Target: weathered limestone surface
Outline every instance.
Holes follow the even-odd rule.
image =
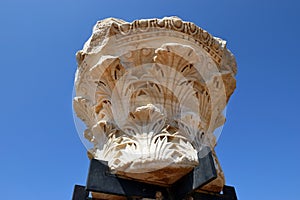
[[[208,146],[213,150],[215,162],[219,177],[205,188],[212,191],[220,191],[224,184],[224,176],[214,151],[216,141],[213,131],[225,123],[225,118],[222,113],[235,87],[236,62],[233,56],[225,46],[226,42],[211,35],[191,22],[185,22],[175,16],[161,19],[137,20],[131,23],[118,19],[110,18],[99,21],[94,27],[92,35],[85,44],[83,49],[77,53],[78,67],[75,82],[76,96],[74,100],[74,108],[79,118],[83,120],[87,128],[83,135],[95,146],[88,153],[93,157],[100,160],[107,160],[111,170],[122,176],[139,179],[164,185],[169,185],[188,172],[198,163],[197,154],[204,146]]]

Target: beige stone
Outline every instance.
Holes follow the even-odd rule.
[[[234,56],[226,48],[226,42],[211,35],[191,22],[186,22],[176,17],[167,17],[162,19],[147,19],[139,20],[129,23],[119,19],[109,18],[98,22],[94,27],[92,35],[85,44],[83,49],[77,53],[78,67],[75,80],[76,95],[73,105],[78,117],[85,122],[87,128],[84,133],[85,138],[93,144],[93,148],[89,150],[89,154],[96,159],[108,161],[110,169],[121,176],[142,180],[163,185],[171,184],[187,173],[198,164],[197,152],[201,150],[204,146],[208,146],[212,149],[218,174],[218,178],[204,189],[214,191],[220,191],[224,184],[224,176],[214,150],[216,140],[214,130],[224,124],[225,118],[222,112],[235,88],[235,75],[237,70]]]

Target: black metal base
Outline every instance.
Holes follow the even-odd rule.
[[[194,168],[193,171],[186,175],[170,186],[166,187],[140,182],[140,181],[124,179],[110,173],[107,162],[93,159],[91,161],[86,187],[77,185],[75,186],[72,200],[89,200],[94,199],[89,197],[90,192],[96,193],[117,195],[125,197],[128,199],[139,199],[146,198],[155,199],[159,196],[164,197],[158,199],[171,200],[182,200],[191,197],[195,200],[237,200],[235,189],[229,186],[224,186],[222,193],[211,193],[199,190],[202,187],[216,178],[217,178],[217,173],[214,164],[212,154],[209,148],[205,148],[200,152],[198,153],[199,165]]]
[[[213,193],[205,191],[196,191],[182,199],[189,200],[189,199],[196,200],[237,200],[236,192],[235,191],[234,187],[225,185],[223,188],[222,194],[218,193]],[[87,191],[85,186],[75,185],[73,193],[73,196],[72,200],[99,200],[89,197],[89,192]],[[130,200],[135,199],[139,199],[144,198],[146,197],[125,197]],[[173,199],[167,196],[163,196],[162,200],[171,200]],[[153,199],[156,199],[156,196],[152,196]]]

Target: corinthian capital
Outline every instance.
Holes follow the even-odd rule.
[[[108,161],[110,169],[119,175],[167,185],[172,183],[188,172],[198,164],[197,152],[208,145],[213,152],[215,163],[218,173],[218,178],[207,187],[208,190],[215,191],[221,190],[224,184],[224,176],[214,151],[216,143],[215,130],[224,124],[225,118],[223,111],[229,99],[235,88],[236,63],[234,57],[226,47],[226,42],[211,35],[191,22],[186,22],[176,17],[169,18],[140,20],[129,23],[122,20],[111,18],[100,21],[94,26],[92,35],[85,44],[83,49],[77,53],[78,67],[75,82],[76,96],[73,103],[76,114],[87,125],[83,135],[94,146],[88,150],[90,155],[94,158]]]

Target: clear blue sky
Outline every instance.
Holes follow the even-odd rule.
[[[235,54],[238,65],[237,88],[229,103],[227,111],[227,120],[217,147],[217,152],[226,177],[227,184],[235,186],[240,200],[294,200],[299,199],[300,139],[300,92],[300,66],[299,62],[300,46],[300,6],[297,0],[275,1],[258,0],[246,1],[236,0],[218,1],[186,0],[182,1],[160,0],[142,1],[134,0],[120,1],[110,0],[0,0],[0,75],[0,111],[1,134],[0,145],[0,199],[57,200],[71,199],[74,184],[85,184],[89,161],[86,155],[86,151],[78,136],[73,122],[72,109],[72,88],[76,68],[75,53],[80,50],[91,33],[92,27],[96,21],[111,16],[131,21],[138,18],[146,18],[170,16],[176,15],[187,21],[192,21],[212,34],[228,41],[228,48]]]

